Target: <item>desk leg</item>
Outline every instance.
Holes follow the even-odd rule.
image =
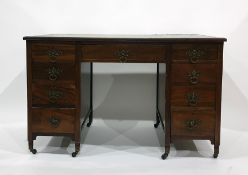
[[[90,109],[89,122],[87,123],[87,127],[90,127],[92,123],[93,119],[93,64],[91,61],[90,66]]]
[[[77,157],[75,156],[79,153],[80,149],[80,142],[76,141],[78,142],[75,141],[75,152],[72,153],[72,157]]]
[[[37,150],[33,148],[33,140],[29,140],[29,148],[30,152],[33,152],[31,153],[36,154],[37,152]]]
[[[219,145],[214,145],[214,152],[213,157],[216,158],[218,157],[219,151]]]
[[[170,53],[172,52],[168,52],[167,59],[165,67],[166,68],[165,73],[165,97],[164,95],[165,101],[165,121],[164,119],[165,125],[165,130],[164,128],[165,134],[165,150],[164,154],[161,157],[163,160],[167,158],[169,154],[170,150],[171,136],[171,64]],[[170,50],[171,50],[171,48],[167,48]]]
[[[159,111],[158,107],[158,103],[159,89],[159,63],[157,63],[157,68],[156,83],[156,123],[154,125],[155,129],[156,128],[159,126],[160,122]]]

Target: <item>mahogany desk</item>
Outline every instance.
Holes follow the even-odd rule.
[[[203,139],[210,140],[214,147],[214,157],[218,157],[220,141],[221,101],[223,54],[223,45],[226,39],[199,35],[45,35],[41,36],[26,36],[27,65],[28,122],[28,139],[30,151],[34,154],[37,152],[33,147],[33,141],[38,136],[70,136],[75,142],[75,152],[71,153],[74,158],[80,150],[80,135],[81,127],[88,118],[87,127],[91,125],[93,117],[92,90],[92,77],[93,62],[149,63],[157,63],[157,93],[156,118],[155,129],[161,123],[165,132],[165,152],[162,156],[162,160],[168,156],[170,148],[170,143],[177,139]]]

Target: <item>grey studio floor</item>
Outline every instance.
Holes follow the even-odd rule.
[[[209,141],[181,141],[171,145],[171,151],[167,160],[161,160],[160,156],[163,152],[164,138],[162,127],[155,129],[153,126],[155,109],[155,105],[147,99],[154,100],[154,94],[145,93],[147,91],[153,91],[155,87],[148,85],[142,84],[141,78],[138,78],[140,82],[136,88],[131,81],[137,81],[137,77],[133,79],[125,75],[119,76],[117,84],[112,84],[111,89],[98,95],[97,85],[94,89],[99,97],[94,97],[95,101],[94,106],[94,120],[91,128],[83,127],[81,134],[82,138],[81,145],[81,151],[75,159],[70,156],[74,149],[74,145],[68,137],[38,137],[34,144],[38,152],[35,156],[28,151],[27,137],[26,100],[25,73],[23,72],[1,93],[0,98],[1,115],[0,120],[0,175],[18,175],[23,174],[27,175],[78,174],[167,174],[204,174],[208,175],[219,174],[248,174],[248,142],[247,117],[243,114],[247,114],[247,100],[242,94],[227,74],[224,74],[223,87],[223,99],[222,122],[221,141],[220,154],[218,159],[212,159],[213,147]],[[129,103],[136,103],[136,109],[130,112],[131,106],[128,102],[129,96],[123,95],[124,91],[117,97],[122,100],[116,101],[115,96],[120,85],[126,92],[133,91],[138,95]],[[94,80],[103,85],[100,87],[108,89],[106,81],[117,81],[113,75],[106,75],[104,81],[99,77],[95,76]],[[151,84],[154,80],[154,75],[147,76],[147,84]],[[233,107],[234,103],[240,103],[239,107]],[[130,81],[129,85],[124,86],[126,81]],[[145,110],[150,106],[153,110]],[[147,87],[142,89],[138,87]],[[147,94],[147,97],[141,94]]]

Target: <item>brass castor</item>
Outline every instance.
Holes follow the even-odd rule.
[[[73,152],[72,155],[72,157],[77,157],[75,156],[79,153],[77,152]]]
[[[163,153],[161,157],[164,161],[168,156],[168,153],[164,153],[164,155]]]
[[[213,158],[217,158],[218,156],[218,154],[213,154]]]
[[[31,153],[36,154],[37,152],[37,150],[35,149],[31,149],[30,152],[33,152]]]

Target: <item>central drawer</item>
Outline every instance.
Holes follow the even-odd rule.
[[[164,45],[155,45],[148,44],[150,45],[142,44],[100,44],[98,45],[83,45],[81,51],[82,49],[82,61],[86,61],[105,62],[157,62],[163,62],[165,59],[165,50],[166,50]]]

